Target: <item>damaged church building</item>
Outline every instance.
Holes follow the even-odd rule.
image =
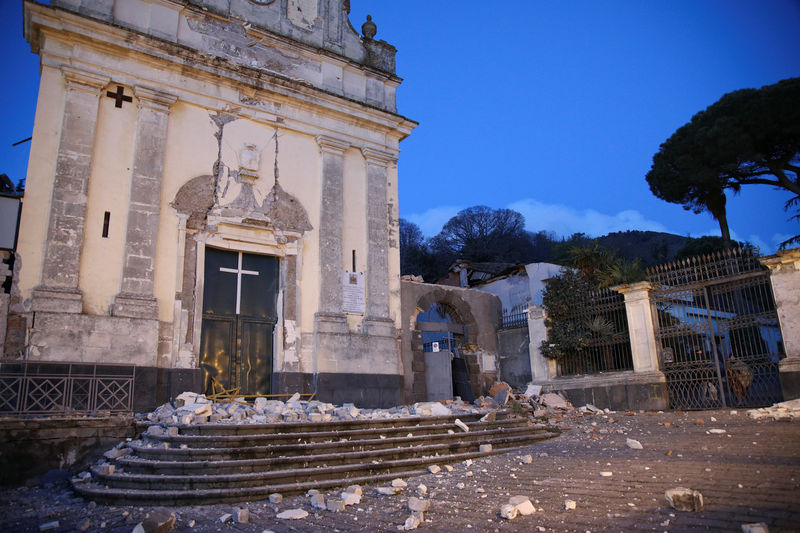
[[[350,24],[348,0],[51,0],[50,5],[24,2],[24,35],[41,62],[41,77],[11,295],[6,355],[32,361],[118,365],[135,371],[134,410],[149,409],[186,390],[209,391],[213,384],[244,394],[315,393],[318,400],[386,407],[403,403],[410,389],[400,350],[401,310],[398,239],[397,168],[399,144],[417,124],[396,112],[395,91],[402,81],[395,73],[395,47],[374,38],[375,24],[367,20],[360,35]]]

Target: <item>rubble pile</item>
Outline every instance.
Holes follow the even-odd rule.
[[[185,425],[211,423],[216,424],[259,424],[289,422],[319,422],[392,419],[416,416],[445,416],[480,413],[480,408],[457,399],[446,403],[434,402],[422,402],[407,406],[400,406],[387,409],[361,409],[352,404],[346,404],[339,406],[314,400],[309,401],[301,400],[300,394],[295,394],[286,401],[259,397],[250,403],[243,398],[234,398],[227,401],[215,402],[203,395],[185,391],[177,397],[174,404],[166,403],[144,416],[145,420],[158,424],[174,424]]]
[[[750,410],[747,413],[751,419],[757,419],[790,420],[800,420],[800,399],[793,400],[777,403],[769,407]]]

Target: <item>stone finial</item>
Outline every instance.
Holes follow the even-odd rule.
[[[362,26],[362,33],[367,39],[371,39],[375,36],[377,32],[377,28],[376,24],[372,21],[372,17],[368,13],[366,22]]]

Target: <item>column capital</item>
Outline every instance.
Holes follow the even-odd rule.
[[[763,265],[769,268],[771,272],[796,271],[800,271],[800,248],[796,248],[792,249],[778,251],[776,254],[760,258],[759,257],[759,262]]]
[[[139,107],[145,107],[160,111],[167,113],[169,109],[178,99],[176,95],[150,88],[141,86],[134,86],[134,94],[137,98]]]
[[[325,135],[318,135],[316,138],[321,153],[325,154],[326,153],[340,156],[351,146],[349,142],[342,139],[337,138]]]
[[[614,286],[609,288],[624,295],[626,302],[635,302],[641,300],[648,299],[651,291],[655,288],[651,282],[646,281]]]
[[[80,69],[67,65],[62,65],[61,70],[66,82],[68,88],[79,90],[86,92],[99,94],[110,82],[112,78],[100,74]]]
[[[379,150],[367,147],[362,147],[361,151],[368,164],[384,167],[396,162],[397,158],[396,154],[381,150]]]

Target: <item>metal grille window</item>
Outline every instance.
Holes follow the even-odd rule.
[[[590,292],[583,297],[576,298],[571,307],[573,311],[568,319],[576,334],[582,336],[581,349],[567,355],[557,361],[557,371],[559,376],[586,374],[594,374],[602,372],[632,370],[633,366],[624,296],[610,289],[604,289]]]
[[[135,367],[128,365],[10,361],[1,361],[0,366],[0,414],[52,414],[56,413],[105,411],[114,412],[131,412],[132,407]]]

